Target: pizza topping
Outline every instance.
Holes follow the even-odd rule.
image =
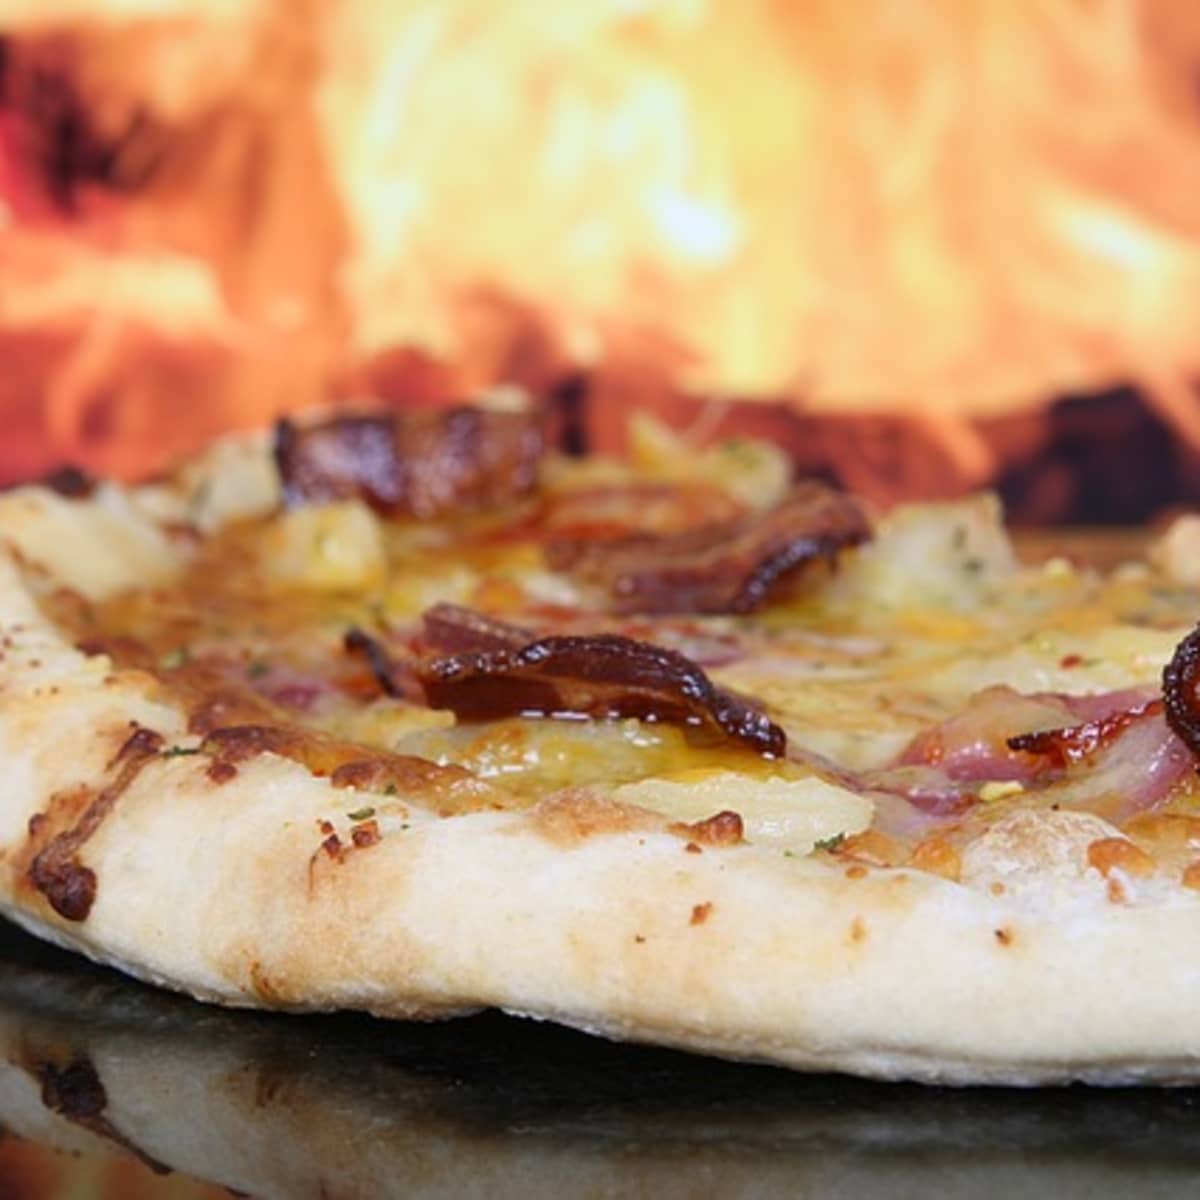
[[[914,848],[909,858],[908,865],[922,871],[956,881],[960,878],[962,866],[960,853],[953,843],[939,834],[935,834],[919,842]]]
[[[411,695],[413,689],[404,687],[401,667],[391,656],[381,642],[358,627],[351,627],[343,637],[343,646],[347,653],[364,659],[381,691],[388,697],[399,698]]]
[[[640,535],[667,536],[726,524],[744,515],[745,507],[718,488],[702,482],[673,483],[638,481],[618,483],[602,483],[556,491],[537,516],[535,528],[552,552],[568,560],[574,547],[584,543],[615,542]]]
[[[737,812],[746,839],[757,844],[769,845],[803,855],[818,849],[836,848],[846,836],[866,829],[871,823],[875,805],[868,798],[814,776],[792,777],[788,774],[750,773],[718,769],[702,769],[679,773],[672,777],[651,777],[619,787],[614,794],[616,799],[650,808],[691,829],[689,823],[719,812]]]
[[[499,620],[464,606],[441,603],[430,608],[422,615],[423,641],[429,649],[438,653],[455,655],[499,651],[519,651],[531,642],[536,636],[533,632],[519,626]]]
[[[775,507],[689,531],[658,536],[641,535],[605,540],[555,540],[545,547],[551,565],[605,589],[619,613],[748,613],[758,610],[793,583],[803,568],[818,560],[832,561],[841,550],[864,542],[871,534],[866,515],[856,499],[814,481],[799,484]]]
[[[273,754],[297,762],[317,777],[327,777],[334,788],[413,799],[444,816],[510,806],[513,798],[503,789],[481,780],[461,766],[440,764],[416,756],[386,752],[344,740],[311,729],[263,725],[241,725],[213,730],[203,741],[201,751],[214,757],[208,773],[216,782],[224,782],[239,764],[263,754]],[[373,808],[350,813],[351,819],[364,812],[375,813]]]
[[[441,815],[507,807],[513,799],[505,790],[478,778],[465,768],[451,764],[441,765],[415,756],[377,753],[369,757],[358,757],[335,768],[330,775],[331,786],[386,796],[408,797],[435,810]],[[363,813],[374,815],[374,808],[368,808],[347,814],[353,821]]]
[[[1009,749],[1042,757],[1055,766],[1062,767],[1087,760],[1122,736],[1132,724],[1145,717],[1160,714],[1164,709],[1160,700],[1148,700],[1127,709],[1121,709],[1078,725],[1014,736],[1007,739]]]
[[[1150,855],[1125,837],[1105,837],[1092,842],[1087,849],[1087,863],[1098,870],[1107,878],[1115,869],[1132,876],[1144,877],[1153,874],[1155,864]]]
[[[691,823],[676,823],[669,826],[669,831],[688,839],[689,844],[709,845],[715,847],[739,845],[744,839],[744,823],[740,814],[730,810],[723,810],[702,820]]]
[[[1200,697],[1197,693],[1200,686],[1200,625],[1179,643],[1162,675],[1163,699],[1167,723],[1195,757],[1200,761]]]
[[[564,848],[577,846],[595,836],[635,832],[650,832],[661,828],[661,818],[639,807],[621,803],[611,798],[598,795],[586,788],[568,788],[549,796],[534,808],[531,815],[533,826],[543,837]]]
[[[839,858],[879,866],[891,866],[904,861],[907,856],[905,848],[901,842],[877,829],[870,828],[846,838],[835,852]]]
[[[1060,779],[1051,779],[1061,804],[1089,805],[1119,821],[1161,805],[1186,776],[1192,758],[1186,746],[1167,725],[1160,701],[1144,701],[1070,727],[1014,737],[1008,743],[1019,752],[1041,755],[1049,767],[1066,770]],[[1085,699],[1094,704],[1103,698],[1094,697]]]
[[[357,849],[364,849],[376,844],[381,840],[381,834],[377,820],[372,819],[353,825],[350,831],[352,843]]]
[[[918,735],[901,756],[900,765],[937,767],[943,778],[954,781],[1030,781],[1044,766],[1036,757],[1018,752],[1023,749],[1013,743],[1012,735],[1028,729],[1062,724],[1069,716],[1067,708],[1054,696],[1024,696],[1005,685],[987,688],[971,696],[962,710],[954,716]]]
[[[784,731],[750,702],[715,686],[700,667],[677,652],[617,635],[544,637],[520,647],[438,658],[420,665],[417,672],[431,706],[450,709],[463,721],[480,721],[515,715],[549,717],[632,717],[679,726],[697,744],[734,743],[763,755],[782,757],[787,747]]]
[[[284,418],[276,427],[274,453],[288,506],[359,498],[381,513],[429,518],[454,510],[498,504],[530,490],[535,484],[544,441],[538,417],[531,412],[504,411],[465,406],[439,410],[367,415],[345,415],[302,427]]]

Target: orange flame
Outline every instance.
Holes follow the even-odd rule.
[[[151,331],[157,347],[203,342],[216,423],[248,422],[319,397],[371,355],[409,345],[448,363],[446,385],[466,386],[508,371],[523,354],[581,364],[635,358],[687,390],[793,397],[811,410],[874,411],[917,406],[939,429],[949,453],[976,474],[989,457],[964,419],[1033,405],[1051,394],[1137,381],[1199,446],[1200,416],[1190,385],[1200,365],[1200,114],[1188,82],[1200,58],[1200,10],[1167,0],[943,0],[915,6],[909,0],[718,3],[714,0],[577,0],[573,4],[352,0],[334,4],[189,0],[4,0],[0,20],[44,53],[49,29],[74,28],[72,71],[96,121],[119,130],[137,113],[161,134],[162,163],[121,203],[93,194],[83,221],[48,223],[0,215],[0,334],[65,324],[74,347],[50,384],[46,418],[60,448],[86,444],[105,379],[129,395],[130,346]],[[132,463],[162,417],[118,417]],[[146,409],[165,375],[136,393]],[[101,8],[108,24],[69,24]],[[130,466],[119,450],[104,466]]]

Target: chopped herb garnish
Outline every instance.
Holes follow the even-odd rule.
[[[364,807],[347,813],[347,819],[354,821],[361,821],[366,820],[374,816],[376,811],[374,807]]]
[[[201,752],[199,747],[194,748],[178,746],[173,746],[160,751],[159,757],[164,758],[173,758],[177,757],[197,755]]]
[[[975,557],[970,557],[964,560],[963,565],[964,570],[969,574],[979,574],[984,569],[984,563],[982,559]]]
[[[250,678],[254,679],[263,677],[271,671],[271,666],[268,662],[260,660],[256,660],[249,663],[247,667],[247,674]]]
[[[174,669],[180,667],[190,660],[190,652],[187,646],[178,646],[164,653],[159,660],[159,666],[163,669]]]
[[[830,852],[838,849],[845,840],[845,833],[839,833],[828,838],[816,840],[813,844],[814,851],[821,851]]]
[[[398,789],[394,783],[389,782],[384,789],[385,794],[390,795],[396,795]]]

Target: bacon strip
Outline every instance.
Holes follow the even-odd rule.
[[[863,508],[851,497],[811,480],[798,486],[776,507],[705,528],[667,535],[638,535],[604,541],[568,540],[550,542],[545,549],[551,565],[607,589],[618,613],[746,613],[756,611],[793,580],[803,567],[816,560],[833,560],[839,551],[867,540],[871,531]]]
[[[531,412],[496,411],[465,406],[439,410],[367,415],[345,415],[303,428],[284,418],[276,425],[274,455],[288,506],[308,503],[359,498],[386,515],[402,514],[425,518],[462,508],[482,507],[508,500],[534,488],[544,441],[538,416]]]
[[[423,638],[430,649],[447,654],[477,653],[504,650],[518,651],[535,639],[534,633],[526,629],[491,617],[467,607],[446,603],[439,603],[422,614]]]
[[[1007,739],[1007,745],[1011,750],[1041,756],[1058,768],[1089,760],[1124,734],[1132,724],[1148,716],[1157,715],[1163,711],[1162,700],[1149,700],[1127,709],[1122,709],[1077,725],[1014,736]]]
[[[780,757],[787,751],[784,731],[750,703],[714,685],[698,665],[674,651],[621,636],[604,634],[588,636],[551,636],[530,641],[516,649],[509,647],[434,659],[418,667],[418,675],[431,706],[451,709],[463,721],[489,720],[514,715],[564,717],[631,717],[681,726],[693,741],[711,744],[731,741],[765,755]]]

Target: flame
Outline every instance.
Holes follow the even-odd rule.
[[[1200,145],[1197,111],[1168,103],[1152,38],[1181,6],[1044,0],[1017,11],[1003,0],[880,1],[869,12],[836,0],[747,5],[597,1],[560,5],[414,2],[344,4],[328,35],[318,105],[339,191],[353,230],[344,283],[360,350],[413,340],[455,357],[465,349],[461,305],[480,288],[498,285],[547,318],[576,353],[602,355],[620,331],[650,330],[681,349],[683,385],[746,394],[798,393],[810,407],[878,408],[916,397],[927,411],[982,413],[1122,379],[1194,374],[1200,352],[1194,331],[1200,305]]]
[[[163,379],[130,388],[130,346],[147,338],[162,351],[200,341],[212,424],[246,423],[324,396],[397,348],[443,364],[438,387],[466,387],[519,369],[634,361],[681,390],[789,398],[813,411],[919,410],[950,457],[974,478],[990,458],[969,420],[1040,404],[1049,395],[1138,382],[1196,446],[1200,420],[1192,387],[1200,354],[1200,112],[1189,83],[1200,58],[1200,10],[1168,0],[980,0],[908,0],[717,3],[713,0],[396,1],[0,0],[0,26],[45,56],[67,29],[71,75],[101,129],[126,130],[136,118],[153,133],[143,181],[119,196],[94,187],[66,218],[32,202],[0,113],[0,338],[59,323],[71,348],[49,389],[48,416],[59,448],[87,448],[98,393],[136,394],[145,410]],[[163,420],[123,415],[126,443],[101,465],[128,469]]]

